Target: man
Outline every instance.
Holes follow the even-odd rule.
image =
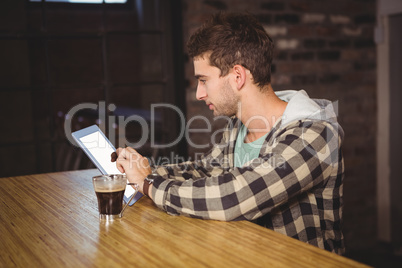
[[[183,215],[196,218],[227,221],[236,220],[249,220],[278,232],[341,255],[344,251],[343,235],[341,230],[344,165],[341,150],[343,132],[337,121],[331,102],[324,100],[312,100],[303,90],[274,92],[270,83],[273,42],[260,24],[251,15],[217,14],[192,35],[188,43],[189,54],[194,60],[195,76],[198,80],[196,98],[206,103],[216,116],[230,116],[220,143],[213,146],[212,150],[199,161],[155,167],[152,173],[147,159],[141,156],[132,148],[118,149],[117,167],[127,175],[129,181],[138,184],[141,192],[150,197],[158,207],[174,215]]]

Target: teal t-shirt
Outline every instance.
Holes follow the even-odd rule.
[[[250,143],[244,143],[244,140],[247,134],[247,128],[242,124],[238,133],[234,152],[234,166],[237,167],[241,167],[246,163],[249,161],[258,157],[262,146],[268,133],[266,134],[262,137]]]

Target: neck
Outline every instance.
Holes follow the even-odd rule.
[[[285,110],[287,103],[279,99],[274,92],[270,84],[261,90],[257,87],[253,87],[246,91],[244,91],[240,99],[239,107],[237,116],[248,129],[248,133],[245,142],[252,142],[263,136],[269,132],[277,121],[281,118]]]

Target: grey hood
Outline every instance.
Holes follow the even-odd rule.
[[[281,127],[284,127],[293,121],[309,119],[314,120],[320,120],[327,121],[331,123],[337,123],[337,102],[334,103],[330,101],[322,99],[311,99],[308,95],[304,90],[286,90],[274,92],[282,100],[289,103],[288,104],[282,117]]]

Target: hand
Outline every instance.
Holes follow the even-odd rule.
[[[139,186],[139,190],[143,193],[143,188],[144,180],[151,172],[151,168],[148,159],[139,154],[137,151],[129,147],[124,148],[118,148],[116,152],[111,155],[111,160],[112,162],[116,161],[116,165],[120,172],[125,173],[129,181],[133,183],[137,183]]]

